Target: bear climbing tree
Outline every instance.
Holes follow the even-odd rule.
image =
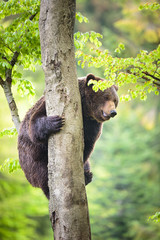
[[[65,123],[64,118],[56,115],[54,116],[47,116],[46,111],[46,105],[45,96],[42,96],[38,102],[29,110],[21,124],[18,139],[19,160],[22,168],[25,173],[26,177],[31,184],[36,187],[40,187],[48,199],[50,198],[49,194],[48,181],[48,139],[51,134],[57,134],[62,128]],[[118,88],[114,85],[102,92],[103,91],[94,92],[91,85],[88,86],[88,82],[92,79],[98,81],[103,81],[103,79],[96,77],[92,74],[88,74],[86,77],[80,78],[78,80],[81,99],[83,122],[84,148],[83,155],[84,171],[85,183],[86,185],[92,181],[92,172],[90,172],[90,168],[89,159],[90,155],[93,150],[95,143],[101,134],[103,121],[104,122],[117,115],[116,108],[118,104],[118,99],[117,92]],[[64,170],[67,176],[68,166],[66,166]],[[55,169],[52,175],[56,174]],[[61,180],[63,181],[63,176],[61,176]],[[54,164],[58,165],[58,162]],[[54,102],[51,104],[54,105]],[[60,152],[59,145],[58,147]],[[78,161],[75,163],[78,164]]]

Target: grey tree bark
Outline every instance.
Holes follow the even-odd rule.
[[[54,233],[55,240],[87,240],[91,239],[87,199],[85,189],[83,163],[83,131],[82,122],[81,103],[76,72],[76,67],[74,51],[73,33],[75,16],[75,0],[41,0],[40,21],[39,20],[42,60],[43,69],[45,73],[46,91],[45,95],[46,103],[47,115],[59,115],[65,117],[65,126],[59,133],[54,135],[49,138],[48,147],[48,156],[49,160],[48,167],[49,180],[50,198],[49,206],[50,216]]]

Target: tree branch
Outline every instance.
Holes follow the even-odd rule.
[[[12,120],[18,132],[20,124],[19,114],[18,113],[18,109],[12,93],[11,87],[12,85],[12,72],[13,68],[17,62],[20,52],[17,51],[13,52],[12,49],[9,48],[11,47],[6,46],[5,42],[4,45],[14,53],[12,58],[9,62],[5,56],[4,59],[7,60],[11,66],[11,68],[7,68],[5,71],[5,76],[6,80],[4,81],[0,76],[0,84],[4,91],[4,93],[6,97],[10,110],[12,118]],[[29,17],[30,20],[32,21],[37,14],[38,12]],[[21,47],[21,45],[19,48],[20,51]]]
[[[3,83],[4,82],[2,78],[0,76],[0,83],[1,87]]]
[[[158,81],[160,81],[160,78],[153,76],[155,75],[150,74],[147,72],[141,72],[143,73],[148,76],[149,76]]]
[[[153,80],[153,84],[156,85],[157,88],[160,89],[160,84],[154,81]],[[141,78],[147,81],[149,81],[151,80],[144,76]]]
[[[32,21],[37,14],[39,12],[36,12],[36,13],[30,16],[29,19],[30,20]]]
[[[11,69],[6,69],[5,76],[6,74],[6,78],[5,82],[0,76],[0,84],[2,87],[4,91],[4,93],[6,97],[10,110],[12,118],[12,120],[18,132],[20,124],[20,121],[18,113],[18,109],[12,93],[11,87],[12,83],[12,72],[13,68],[17,61],[18,57],[20,53],[16,51],[13,56],[11,61],[9,62],[11,66]]]
[[[20,53],[16,51],[15,51],[11,61],[10,62],[10,63],[12,67],[13,68],[17,61],[18,57]]]
[[[9,62],[12,68],[10,68],[6,69],[5,75],[6,77],[6,81],[11,84],[9,85],[12,85],[12,72],[13,68],[17,61],[18,57],[20,53],[16,51],[16,53],[15,51],[11,61]]]
[[[147,76],[152,77],[152,78],[156,80],[156,81],[154,81],[153,80],[153,85],[156,85],[157,89],[159,89],[160,91],[160,84],[156,82],[157,81],[159,81],[160,81],[160,79],[156,77],[155,77],[152,75],[146,72],[141,72],[146,75],[146,76],[142,76],[141,78],[147,81],[151,81]],[[129,70],[127,70],[127,73],[132,74],[136,76],[138,76],[138,74],[134,73],[133,73]]]
[[[8,103],[10,110],[12,118],[12,120],[17,130],[17,132],[18,132],[20,124],[20,121],[18,113],[18,109],[15,102],[11,89],[11,85],[10,82],[4,81],[3,82],[2,78],[0,78],[0,83],[3,89]]]

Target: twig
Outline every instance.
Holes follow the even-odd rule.
[[[150,74],[147,72],[141,72],[144,74],[151,77],[156,80],[159,81],[160,81],[160,78],[155,77],[154,75]]]
[[[155,81],[152,82],[154,86],[155,84],[158,90],[159,89],[160,91],[160,84]],[[152,81],[150,79],[145,76],[142,76],[141,78],[147,81]],[[134,73],[133,73],[129,70],[127,70],[127,73],[132,74],[136,76],[138,76],[138,74]],[[148,74],[148,75],[144,72],[141,72],[146,75],[153,78],[152,75]],[[157,80],[159,81],[160,81],[160,79]],[[158,79],[154,79],[156,80]]]
[[[29,19],[30,20],[32,21],[37,14],[39,12],[36,12],[36,13],[30,16]]]
[[[3,80],[0,76],[0,85],[2,86],[4,81]]]

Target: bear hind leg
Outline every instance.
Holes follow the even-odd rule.
[[[85,181],[85,185],[89,184],[92,180],[93,175],[91,171],[90,173],[90,165],[89,160],[87,160],[84,165],[84,171]]]
[[[49,188],[47,184],[43,185],[42,184],[41,188],[43,192],[47,198],[48,200],[49,198]]]

